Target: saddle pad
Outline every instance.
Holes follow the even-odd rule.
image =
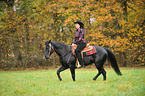
[[[82,51],[83,52],[83,56],[85,56],[88,55],[86,56],[91,55],[97,53],[97,52],[94,46],[91,46],[94,48],[92,50],[84,52]]]
[[[82,52],[86,52],[92,50],[93,48],[93,46],[90,46],[88,43],[86,46],[82,51]],[[78,45],[75,44],[71,45],[73,51],[78,47],[76,46]]]
[[[85,48],[82,50],[83,56],[90,55],[97,53],[97,52],[94,46],[90,46],[88,43]],[[75,52],[75,48],[76,50],[77,46],[78,45],[74,44],[70,46],[72,46],[72,50],[74,54]]]

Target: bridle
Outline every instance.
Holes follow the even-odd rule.
[[[50,56],[51,50],[53,50],[56,54],[57,52],[56,51],[51,44],[52,43],[47,44],[50,46],[49,49],[49,58]],[[63,57],[68,54],[71,49],[70,45],[67,49],[67,52],[65,53],[61,56],[57,57],[58,58]],[[72,52],[71,51],[71,53],[72,53]],[[70,56],[71,56],[71,55],[70,54]]]
[[[55,51],[53,47],[52,47],[51,43],[47,45],[51,46],[49,48],[49,58],[50,56],[51,49],[53,49],[55,53]]]

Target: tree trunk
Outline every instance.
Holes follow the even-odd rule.
[[[127,67],[127,57],[125,52],[123,52],[124,61],[123,66],[123,67]]]
[[[127,13],[128,15],[127,10],[127,0],[122,0],[121,2],[121,6],[123,9],[124,19],[127,20]]]

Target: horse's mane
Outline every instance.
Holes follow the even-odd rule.
[[[60,42],[54,41],[50,41],[54,44],[58,44],[56,45],[62,47],[63,46],[68,47],[68,45]]]

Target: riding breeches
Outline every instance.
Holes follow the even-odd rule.
[[[84,66],[84,63],[82,58],[81,51],[85,48],[86,44],[87,43],[80,43],[82,44],[77,44],[77,48],[76,48],[75,52],[80,64]]]

